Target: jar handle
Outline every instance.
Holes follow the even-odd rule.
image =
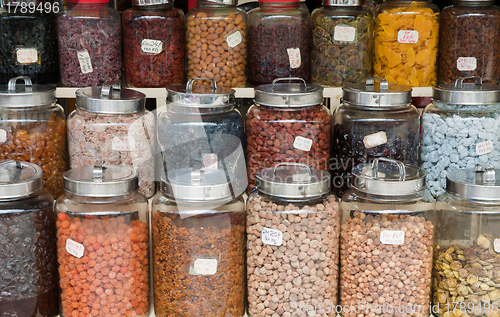
[[[477,163],[475,170],[476,176],[475,180],[476,184],[488,184],[495,183],[496,179],[496,175],[495,170],[492,165],[491,165],[487,163],[479,163],[478,165]]]
[[[11,92],[16,92],[17,81],[21,79],[24,80],[25,90],[27,92],[31,92],[32,90],[32,82],[29,76],[19,76],[17,77],[11,78],[8,83],[8,91]]]
[[[375,179],[379,179],[378,174],[378,169],[380,160],[381,161],[389,163],[393,163],[397,165],[399,169],[399,179],[400,181],[406,177],[406,168],[403,162],[400,161],[395,159],[383,157],[378,157],[380,158],[375,158],[372,163],[372,175]]]
[[[104,165],[103,161],[97,160],[93,167],[93,175],[92,177],[94,182],[102,182],[102,181],[104,177],[104,172],[106,168]]]
[[[387,80],[381,77],[368,77],[366,81],[366,90],[369,91],[374,91],[375,79],[378,79],[380,86],[380,92],[388,92],[389,90],[389,84]]]
[[[273,172],[273,177],[276,178],[276,171],[279,166],[299,166],[305,168],[307,168],[309,171],[309,181],[312,177],[313,172],[310,165],[302,163],[286,162],[281,162],[274,167]]]
[[[304,85],[304,89],[308,88],[307,87],[307,84],[305,80],[299,77],[286,77],[282,78],[277,78],[273,80],[271,90],[274,91],[274,87],[277,82],[284,81],[289,81],[289,82],[293,80],[297,80],[302,81]]]
[[[475,83],[475,87],[480,86],[482,87],[482,78],[478,76],[469,76],[467,77],[461,77],[456,80],[455,84],[455,88],[459,88],[462,89],[463,87],[464,81],[468,79],[474,79]]]
[[[103,85],[101,88],[101,97],[105,97],[109,99],[110,96],[113,92],[115,90],[121,91],[121,84],[119,83],[114,83],[111,85]]]
[[[211,93],[214,94],[217,92],[217,84],[215,80],[216,79],[205,77],[200,77],[196,78],[193,78],[188,80],[186,87],[186,93],[192,93],[192,87],[194,82],[198,80],[209,80],[211,84]]]

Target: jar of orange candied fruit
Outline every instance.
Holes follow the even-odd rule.
[[[385,78],[388,82],[409,85],[416,87],[426,87],[436,85],[436,65],[438,41],[438,7],[426,1],[392,0],[388,0],[376,8],[375,13],[374,51],[375,55],[373,67],[374,75]]]

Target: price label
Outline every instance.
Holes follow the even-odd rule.
[[[298,48],[287,48],[287,51],[289,58],[290,67],[293,68],[299,68],[301,65],[301,58],[300,49]]]
[[[363,140],[364,144],[367,149],[375,147],[387,143],[387,136],[385,132],[384,131],[380,131],[380,132],[365,136]]]
[[[84,247],[83,245],[73,240],[68,238],[66,242],[66,251],[70,254],[78,258],[79,258],[83,257],[85,248]]]
[[[117,151],[125,151],[127,152],[135,150],[136,146],[136,143],[134,138],[130,137],[124,137],[120,138],[115,136],[112,140],[112,150]]]
[[[37,63],[38,61],[38,51],[34,48],[17,48],[16,51],[17,62],[20,64],[26,64]]]
[[[352,42],[355,40],[356,36],[356,28],[348,26],[343,26],[339,25],[334,27],[334,39],[335,41],[346,42]]]
[[[7,140],[7,132],[5,130],[1,129],[0,130],[0,143],[5,143]]]
[[[203,154],[203,164],[206,169],[211,169],[215,170],[218,169],[218,158],[216,154],[211,153],[209,154]]]
[[[494,248],[495,252],[500,253],[500,239],[495,239],[494,242]]]
[[[241,43],[243,39],[240,31],[237,31],[233,33],[228,35],[227,34],[226,41],[229,47],[233,48],[240,44]]]
[[[404,243],[405,237],[405,233],[404,231],[394,230],[383,230],[380,234],[380,241],[382,244],[391,245],[401,245]]]
[[[280,230],[268,228],[263,228],[261,234],[261,238],[263,243],[270,245],[277,246],[281,246],[283,241],[283,234]]]
[[[196,259],[193,266],[193,270],[196,276],[197,275],[212,275],[216,274],[217,270],[218,261],[215,259]]]
[[[477,67],[477,61],[475,57],[459,57],[457,60],[457,69],[460,71],[474,71]]]
[[[485,141],[476,144],[476,151],[477,155],[484,155],[489,153],[493,151],[493,142],[491,141]]]
[[[400,30],[398,33],[398,42],[401,43],[407,43],[414,44],[418,42],[419,35],[418,31],[408,30]]]
[[[141,43],[141,50],[146,53],[157,54],[161,53],[162,51],[162,41],[156,40],[147,39],[143,39]]]
[[[77,55],[82,73],[85,74],[92,73],[93,71],[91,60],[90,56],[87,50],[83,51],[81,51],[77,52]]]
[[[311,139],[305,138],[301,136],[297,136],[294,141],[293,146],[294,144],[294,148],[305,151],[310,151],[312,146],[313,142]]]

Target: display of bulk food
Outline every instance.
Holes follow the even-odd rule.
[[[2,247],[0,251],[0,311],[3,316],[33,316],[54,317],[59,315],[59,301],[56,231],[56,218],[53,208],[53,198],[43,189],[42,174],[42,169],[33,163],[28,163],[11,160],[0,161],[0,243]]]
[[[433,221],[433,203],[426,203],[422,201],[425,184],[425,173],[421,168],[388,158],[377,158],[372,162],[359,165],[353,169],[353,187],[346,192],[342,198],[342,206],[343,216],[341,228],[340,253],[340,305],[348,308],[342,312],[345,317],[386,316],[411,316],[426,317],[430,315],[431,283],[434,228]],[[408,309],[411,313],[401,315],[401,308]]]
[[[498,229],[500,224],[500,169],[494,169],[488,164],[482,163],[473,168],[461,169],[447,174],[447,180],[446,193],[438,197],[436,207],[438,214],[436,228],[436,236],[434,258],[433,305],[436,309],[435,314],[440,317],[457,316],[500,316],[500,234]]]
[[[340,215],[338,200],[330,192],[330,176],[328,172],[312,168],[305,164],[283,163],[275,167],[262,169],[257,176],[257,189],[249,196],[247,204],[247,247],[248,311],[249,317],[282,316],[332,316],[337,304]]]

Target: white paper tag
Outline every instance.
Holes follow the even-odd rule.
[[[136,146],[136,143],[134,138],[130,137],[124,137],[120,138],[115,136],[112,141],[112,150],[117,151],[131,151],[135,150]]]
[[[500,239],[495,239],[494,242],[494,248],[495,252],[500,253]]]
[[[215,259],[196,259],[193,266],[193,270],[196,275],[212,275],[216,274],[217,270],[218,261]]]
[[[157,54],[161,53],[162,51],[162,41],[156,40],[147,39],[143,39],[141,43],[141,50],[146,53]]]
[[[0,143],[3,143],[7,141],[7,132],[5,130],[1,129],[0,130]]]
[[[477,155],[482,155],[487,154],[493,151],[493,142],[491,141],[485,141],[476,144],[476,151]]]
[[[356,36],[356,28],[348,26],[344,26],[340,25],[334,27],[334,39],[335,41],[348,42],[352,42],[355,40]]]
[[[407,43],[414,44],[418,42],[419,35],[418,31],[410,30],[400,30],[398,33],[398,42],[401,43]]]
[[[380,132],[375,133],[364,137],[363,142],[364,144],[367,149],[375,147],[387,143],[387,136],[385,132],[384,131],[380,131]]]
[[[281,246],[283,241],[283,234],[280,230],[268,228],[263,228],[261,234],[262,243],[275,246]]]
[[[29,64],[38,62],[38,51],[34,48],[20,48],[16,50],[17,63],[22,64]]]
[[[229,47],[233,48],[240,44],[241,43],[243,39],[240,31],[237,31],[231,34],[226,37],[226,41]]]
[[[457,69],[460,71],[473,71],[476,69],[477,65],[477,61],[475,57],[459,57],[457,60]]]
[[[90,56],[87,50],[83,51],[81,51],[77,52],[77,55],[79,62],[82,74],[92,73],[93,71],[92,65],[91,61]]]
[[[203,163],[205,168],[214,170],[218,169],[218,158],[216,154],[211,153],[209,154],[203,154]]]
[[[66,251],[70,254],[78,258],[79,258],[83,257],[85,248],[84,247],[83,245],[73,240],[68,238],[66,242]]]
[[[301,65],[301,58],[300,49],[298,48],[287,48],[287,51],[289,58],[290,67],[293,68],[299,68]]]
[[[305,151],[310,151],[312,146],[313,142],[312,140],[301,136],[297,136],[294,141],[293,146],[294,144],[294,148]]]
[[[380,241],[382,244],[393,245],[401,245],[404,243],[405,237],[405,233],[404,231],[394,230],[383,230],[380,234]]]

